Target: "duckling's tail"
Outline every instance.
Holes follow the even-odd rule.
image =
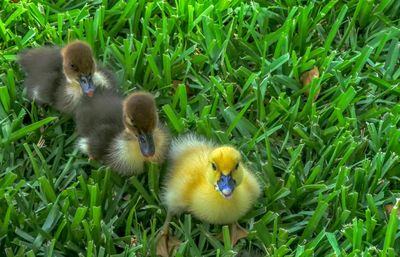
[[[185,135],[176,138],[172,141],[169,156],[169,158],[173,161],[178,157],[184,152],[189,150],[193,148],[197,148],[202,146],[211,148],[215,146],[214,145],[211,141],[206,139],[206,138],[195,135],[195,134],[190,133]]]

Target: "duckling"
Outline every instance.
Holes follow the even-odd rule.
[[[29,98],[34,100],[40,104],[47,104],[53,106],[60,111],[71,114],[79,102],[84,96],[91,97],[95,90],[116,90],[116,81],[112,73],[103,67],[97,66],[94,60],[91,47],[86,43],[82,41],[75,41],[68,44],[63,48],[49,46],[26,50],[19,54],[18,60],[22,68],[25,72],[27,76],[25,82]]]
[[[166,154],[169,142],[169,135],[163,127],[159,123],[155,101],[152,94],[145,92],[138,92],[130,94],[125,100],[119,95],[108,92],[97,93],[91,98],[80,103],[75,114],[75,119],[77,126],[78,133],[81,137],[79,141],[78,145],[82,151],[88,154],[90,159],[96,159],[102,161],[116,171],[124,175],[138,174],[142,172],[146,161],[162,162]]]
[[[174,140],[171,145],[170,158],[171,167],[165,183],[165,188],[162,198],[167,207],[167,218],[157,238],[157,255],[168,256],[171,248],[177,242],[168,238],[168,231],[169,223],[173,215],[183,212],[189,212],[202,221],[213,224],[230,224],[231,243],[235,244],[239,239],[247,236],[247,231],[238,225],[237,221],[248,211],[259,196],[261,192],[260,186],[254,175],[246,167],[242,161],[241,154],[233,146],[217,146],[213,143],[192,134],[190,134]]]

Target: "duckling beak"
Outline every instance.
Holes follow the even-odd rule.
[[[232,195],[235,188],[236,184],[235,180],[233,179],[231,175],[225,175],[221,174],[221,176],[217,183],[216,187],[218,191],[222,193],[222,194],[226,199],[230,199]]]
[[[150,157],[154,155],[155,153],[155,148],[153,138],[151,134],[144,133],[140,133],[138,137],[139,141],[139,145],[142,153],[144,157]]]
[[[82,75],[81,77],[80,75],[79,82],[81,87],[84,93],[88,95],[90,97],[92,97],[94,92],[95,88],[93,81],[91,77],[86,75]]]

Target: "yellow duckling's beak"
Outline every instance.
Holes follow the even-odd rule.
[[[225,198],[225,199],[229,199],[231,198],[233,193],[236,186],[236,181],[232,178],[231,174],[225,175],[221,174],[220,178],[215,185],[216,190],[220,192]]]

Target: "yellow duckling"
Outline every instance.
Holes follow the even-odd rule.
[[[208,141],[190,134],[174,140],[170,148],[171,168],[165,183],[165,190],[162,198],[167,207],[167,217],[158,237],[157,254],[163,256],[168,256],[176,241],[168,238],[168,228],[172,215],[184,212],[189,212],[199,219],[212,224],[230,224],[231,243],[235,244],[239,239],[247,236],[247,231],[239,226],[237,222],[251,207],[261,193],[260,186],[254,175],[245,166],[242,162],[241,154],[232,146],[216,146]]]

